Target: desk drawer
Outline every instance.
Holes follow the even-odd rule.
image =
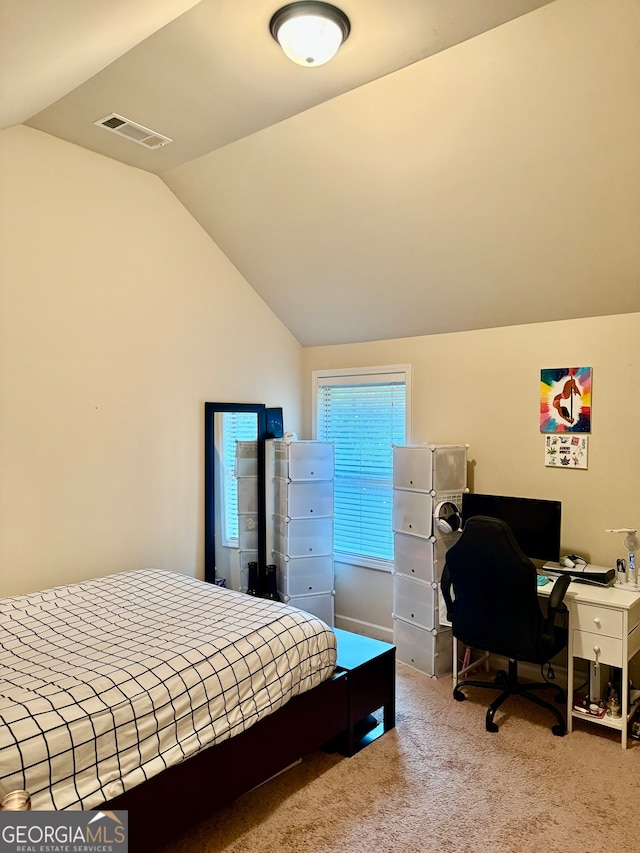
[[[576,629],[610,637],[619,638],[623,637],[623,611],[594,605],[578,604],[573,608],[571,616],[571,624]]]
[[[604,664],[619,667],[624,666],[623,641],[619,638],[615,638],[600,634],[573,629],[573,656],[578,657]],[[601,650],[596,655],[596,649]]]

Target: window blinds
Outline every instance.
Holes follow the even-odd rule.
[[[254,412],[223,412],[222,416],[223,456],[223,476],[221,480],[224,514],[224,544],[237,543],[238,535],[238,493],[235,472],[236,441],[255,441],[257,437],[257,418]]]
[[[364,377],[328,377],[317,382],[317,438],[335,443],[335,520],[335,550],[342,553],[386,560],[393,560],[392,515],[392,444],[405,444],[406,404],[406,387],[404,374]]]

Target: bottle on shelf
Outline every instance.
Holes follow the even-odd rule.
[[[255,560],[248,563],[248,578],[247,595],[258,596],[258,585],[259,581],[258,570],[258,564]]]
[[[620,717],[621,713],[621,704],[618,692],[611,682],[609,684],[611,688],[608,692],[607,707],[607,715],[613,717]]]
[[[269,564],[266,566],[265,581],[265,591],[263,597],[270,600],[277,601],[279,600],[277,589],[276,564]]]

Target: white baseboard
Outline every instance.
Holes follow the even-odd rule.
[[[389,643],[393,643],[393,629],[338,614],[335,614],[335,626],[341,629],[383,641]]]

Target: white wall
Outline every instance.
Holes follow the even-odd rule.
[[[310,414],[311,371],[317,369],[401,363],[413,364],[413,442],[418,443],[469,443],[470,485],[473,491],[561,500],[563,508],[562,551],[582,553],[593,563],[613,566],[617,556],[624,556],[623,537],[605,533],[606,527],[640,527],[640,445],[636,436],[640,415],[640,396],[637,391],[640,368],[640,314],[632,314],[349,345],[304,349],[305,411]],[[588,470],[551,469],[544,466],[544,437],[539,430],[540,368],[590,365],[593,369],[592,419]],[[376,634],[385,637],[391,627],[391,579],[368,570],[338,565],[336,608],[338,624],[349,625],[352,619],[374,623]]]
[[[2,131],[0,139],[0,596],[112,572],[154,565],[203,576],[203,402],[208,401],[260,402],[284,408],[287,429],[300,431],[300,346],[159,178],[22,126]]]

